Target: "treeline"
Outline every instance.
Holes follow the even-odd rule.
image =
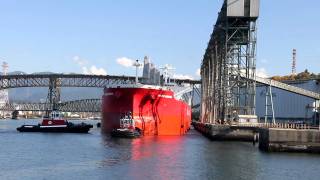
[[[271,79],[278,81],[289,81],[302,80],[319,79],[320,79],[320,73],[318,74],[310,73],[306,68],[306,70],[302,72],[295,75],[279,76],[273,76]]]

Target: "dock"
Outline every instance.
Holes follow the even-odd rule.
[[[241,124],[228,125],[214,124],[209,124],[198,122],[193,122],[194,128],[200,132],[205,136],[214,141],[241,141],[248,142],[259,143],[259,149],[263,151],[270,152],[299,152],[316,153],[320,153],[320,133],[319,129],[305,125],[290,124],[278,123],[275,124],[271,123]]]

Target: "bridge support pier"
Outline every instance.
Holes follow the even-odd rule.
[[[57,105],[60,101],[60,96],[61,92],[60,88],[61,84],[60,86],[61,83],[59,78],[50,78],[49,81],[49,87],[47,99],[47,103],[52,104],[52,106],[49,110],[49,111],[52,110],[57,109]]]

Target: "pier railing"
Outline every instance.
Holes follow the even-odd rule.
[[[269,128],[288,129],[309,129],[320,130],[318,126],[314,126],[307,124],[286,123],[241,123],[223,124],[218,124],[202,123],[197,121],[193,121],[193,125],[195,126],[204,127],[210,127],[214,126],[223,127],[230,127],[233,129],[249,129],[256,130],[260,128]]]
[[[231,125],[231,126],[242,127],[250,127],[267,128],[273,128],[290,129],[319,129],[319,127],[313,126],[307,125],[309,124],[305,124],[287,123],[236,123]]]

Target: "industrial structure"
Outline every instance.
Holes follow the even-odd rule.
[[[216,121],[225,122],[231,120],[238,115],[255,115],[255,92],[256,82],[247,80],[255,78],[256,64],[256,22],[259,15],[259,0],[243,1],[225,0],[222,7],[212,34],[201,65],[202,91],[201,118],[203,122],[210,123],[216,123]]]
[[[304,89],[269,79],[260,78],[256,76],[256,30],[257,32],[256,22],[259,15],[259,0],[240,0],[236,1],[232,0],[225,0],[223,4],[215,26],[202,61],[201,68],[202,89],[201,90],[201,122],[211,124],[231,122],[244,120],[247,122],[257,122],[256,109],[256,83],[263,85],[266,89],[265,97],[263,102],[265,102],[265,115],[264,113],[265,123],[271,117],[273,123],[275,123],[275,118],[272,88],[273,87],[310,98],[314,101],[320,99],[320,94]]]
[[[286,122],[280,123],[275,121],[277,109],[275,109],[274,102],[275,95],[273,90],[289,92],[310,99],[314,102],[320,99],[320,94],[312,91],[297,87],[270,79],[261,78],[256,76],[256,23],[259,13],[259,0],[225,0],[222,7],[212,34],[201,65],[201,79],[202,83],[201,96],[201,112],[200,121],[193,121],[194,128],[213,140],[235,140],[256,142],[258,137],[260,150],[268,151],[320,152],[319,131],[320,127],[310,126],[310,124],[301,124]],[[260,94],[263,89],[264,92],[258,101],[260,109],[264,106],[264,112],[261,110],[259,115],[265,118],[263,123],[258,122],[256,114],[256,85],[258,84]],[[314,103],[314,109],[317,109],[317,103]],[[313,120],[317,121],[317,115]]]
[[[319,107],[319,100],[315,105],[315,99],[307,96],[303,96],[283,90],[275,88],[272,88],[273,106],[274,112],[274,116],[277,122],[298,122],[302,123],[303,122],[309,124],[316,124],[315,119],[316,118],[315,114],[317,109],[314,107]],[[265,99],[267,91],[266,90],[265,85],[259,85],[258,83],[256,90],[256,113],[259,118],[264,121],[265,111]],[[299,80],[295,81],[288,81],[284,83],[304,89],[315,92],[320,92],[320,84],[319,80]],[[271,122],[271,117],[268,117],[268,122]]]

